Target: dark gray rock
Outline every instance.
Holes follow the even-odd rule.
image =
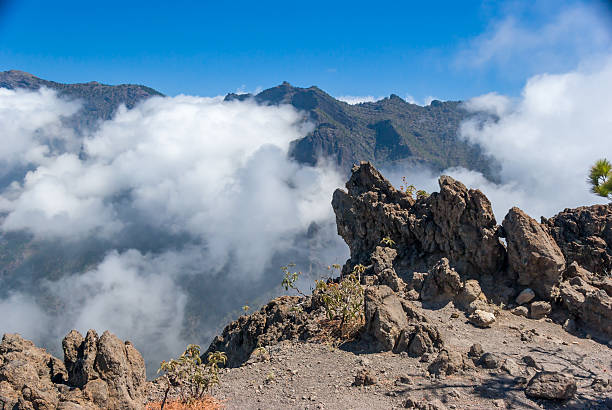
[[[576,380],[572,376],[557,372],[539,372],[530,380],[526,388],[525,392],[528,397],[540,399],[559,400],[567,400],[573,397],[577,390]]]

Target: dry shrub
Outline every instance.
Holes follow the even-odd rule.
[[[187,403],[177,400],[167,401],[164,406],[164,410],[220,410],[224,407],[222,401],[216,399],[210,395],[206,395],[200,399],[191,401]],[[149,410],[161,410],[161,402],[148,402],[146,409]]]

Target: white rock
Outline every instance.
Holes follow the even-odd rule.
[[[478,327],[488,327],[495,322],[495,314],[478,309],[469,317],[470,324],[471,323]]]

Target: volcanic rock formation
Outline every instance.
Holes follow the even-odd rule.
[[[59,360],[27,340],[16,334],[5,334],[0,345],[0,409],[137,409],[144,408],[146,375],[143,358],[130,342],[123,342],[110,332],[104,332],[100,338],[95,331],[89,330],[85,338],[73,329],[63,340],[64,361]]]

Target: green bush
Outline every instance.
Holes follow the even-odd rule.
[[[343,329],[362,322],[364,314],[364,290],[360,283],[361,275],[365,270],[364,265],[356,265],[351,273],[338,282],[324,281],[317,281],[315,291],[321,299],[328,319],[340,319],[339,327]]]
[[[228,356],[223,352],[211,352],[208,356],[207,361],[204,365],[201,358],[200,346],[191,344],[178,359],[172,359],[161,363],[158,373],[163,372],[163,376],[167,383],[167,388],[161,406],[162,410],[167,400],[170,389],[175,388],[183,403],[189,403],[193,401],[202,399],[214,386],[219,384],[219,364],[225,365]]]

